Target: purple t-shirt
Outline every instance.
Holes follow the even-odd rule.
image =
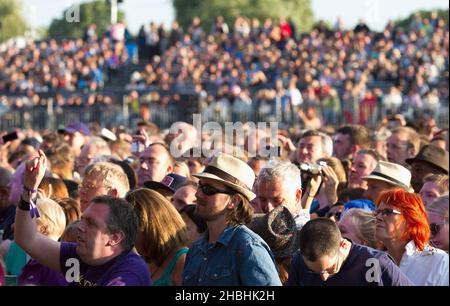
[[[353,243],[348,256],[338,273],[328,278],[326,282],[321,279],[320,275],[313,272],[306,266],[299,251],[294,256],[292,260],[288,280],[286,284],[288,286],[387,286],[404,286],[413,285],[411,282],[395,263],[391,257],[387,253],[364,246]]]
[[[91,266],[83,262],[78,256],[76,252],[77,243],[72,243],[62,242],[60,252],[60,261],[61,269],[66,278],[70,280],[69,285],[90,286],[147,286],[151,285],[151,277],[147,266],[144,260],[138,255],[132,251],[125,252],[102,265],[98,266]],[[79,279],[77,282],[74,277],[79,262]]]
[[[67,286],[68,284],[65,279],[64,275],[61,272],[55,271],[50,268],[39,263],[35,259],[30,259],[27,263],[23,268],[18,280],[18,285],[32,285],[55,286]]]

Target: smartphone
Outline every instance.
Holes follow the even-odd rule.
[[[3,143],[5,143],[18,139],[18,135],[17,132],[13,132],[8,134],[7,134],[2,137],[3,141]]]
[[[143,151],[144,151],[145,148],[143,144],[137,141],[134,141],[132,144],[131,151],[133,154],[137,154]]]

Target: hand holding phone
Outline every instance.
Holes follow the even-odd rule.
[[[3,136],[2,137],[2,143],[4,144],[11,141],[18,139],[18,135],[16,131],[15,130],[14,132],[7,134]]]

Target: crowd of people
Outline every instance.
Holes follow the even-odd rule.
[[[448,77],[448,25],[434,14],[430,18],[416,17],[406,30],[389,23],[382,33],[374,33],[361,23],[353,30],[345,30],[339,23],[331,30],[320,24],[309,34],[300,34],[288,20],[280,19],[278,24],[238,18],[233,29],[220,17],[209,32],[202,28],[200,19],[196,17],[185,33],[175,22],[169,34],[152,23],[150,32],[142,28],[138,37],[138,53],[149,61],[144,71],[132,75],[130,103],[136,114],[136,126],[115,125],[106,130],[100,121],[95,125],[74,121],[56,130],[31,128],[0,132],[0,285],[111,286],[294,286],[317,285],[400,286],[441,286],[449,284],[449,152],[449,126],[438,126],[432,116],[449,93],[437,84]],[[109,38],[97,38],[94,26],[87,28],[85,40],[31,44],[23,50],[12,48],[0,56],[0,89],[9,91],[24,90],[30,98],[37,89],[63,88],[76,91],[98,87],[95,70],[104,68],[109,55],[126,61],[124,24],[112,26]],[[256,108],[291,118],[291,125],[274,128],[242,124],[242,130],[218,133],[179,121],[176,129],[162,129],[142,110],[138,90],[153,85],[162,90],[192,88],[206,98],[205,114],[247,113]],[[370,89],[370,84],[377,81],[393,83],[388,93]],[[109,104],[94,93],[88,106]],[[379,123],[373,106],[378,103],[385,107]],[[415,119],[410,112],[423,112],[431,110],[431,116]],[[65,98],[61,96],[55,105],[63,107]],[[251,102],[256,93],[258,104]]]
[[[0,219],[2,268],[9,284],[25,285],[285,285],[448,285],[448,201],[449,179],[448,131],[428,135],[420,134],[409,126],[399,126],[391,130],[387,127],[373,135],[362,125],[344,125],[333,131],[303,130],[299,135],[289,135],[287,130],[278,129],[276,139],[271,139],[269,129],[259,128],[231,138],[217,138],[212,131],[200,131],[186,122],[178,132],[164,132],[151,122],[140,121],[136,132],[122,129],[94,131],[78,121],[58,131],[36,131],[32,134],[18,130],[18,139],[0,143]],[[251,153],[278,144],[277,154],[269,156]],[[376,264],[381,274],[368,279],[367,268]],[[175,141],[183,153],[180,157],[173,150]],[[75,265],[79,275],[72,277]]]
[[[318,123],[315,117],[319,117],[321,125],[335,125],[350,123],[373,126],[386,114],[401,113],[409,118],[426,113],[435,116],[439,107],[448,106],[448,74],[448,23],[434,12],[427,19],[417,14],[410,24],[403,28],[390,21],[382,32],[372,31],[362,22],[353,29],[346,29],[339,21],[331,29],[321,22],[309,33],[300,33],[292,22],[281,19],[276,22],[269,19],[261,22],[243,17],[238,18],[232,27],[220,16],[210,29],[205,29],[199,18],[195,18],[187,29],[182,29],[175,21],[169,31],[151,22],[148,30],[143,25],[136,38],[132,37],[122,22],[113,25],[105,35],[98,34],[94,25],[89,26],[83,39],[74,40],[31,42],[23,48],[13,46],[0,53],[0,91],[9,93],[24,92],[29,99],[2,96],[0,109],[12,104],[40,104],[37,92],[65,90],[72,91],[97,91],[104,87],[105,79],[115,78],[112,72],[125,68],[136,57],[146,64],[144,70],[132,72],[129,84],[122,86],[126,90],[151,90],[171,92],[195,91],[205,97],[205,114],[213,119],[217,109],[242,116],[251,111],[278,116],[277,120],[293,123],[298,118],[311,128],[317,128]],[[154,99],[158,104],[177,103],[174,95],[170,95],[165,103],[162,97]],[[81,101],[82,105],[87,105],[89,101]]]

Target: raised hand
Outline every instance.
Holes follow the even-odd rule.
[[[45,155],[43,151],[39,149],[38,153],[39,155],[27,161],[25,165],[24,182],[24,187],[30,190],[37,190],[45,174],[47,166],[47,160]]]

